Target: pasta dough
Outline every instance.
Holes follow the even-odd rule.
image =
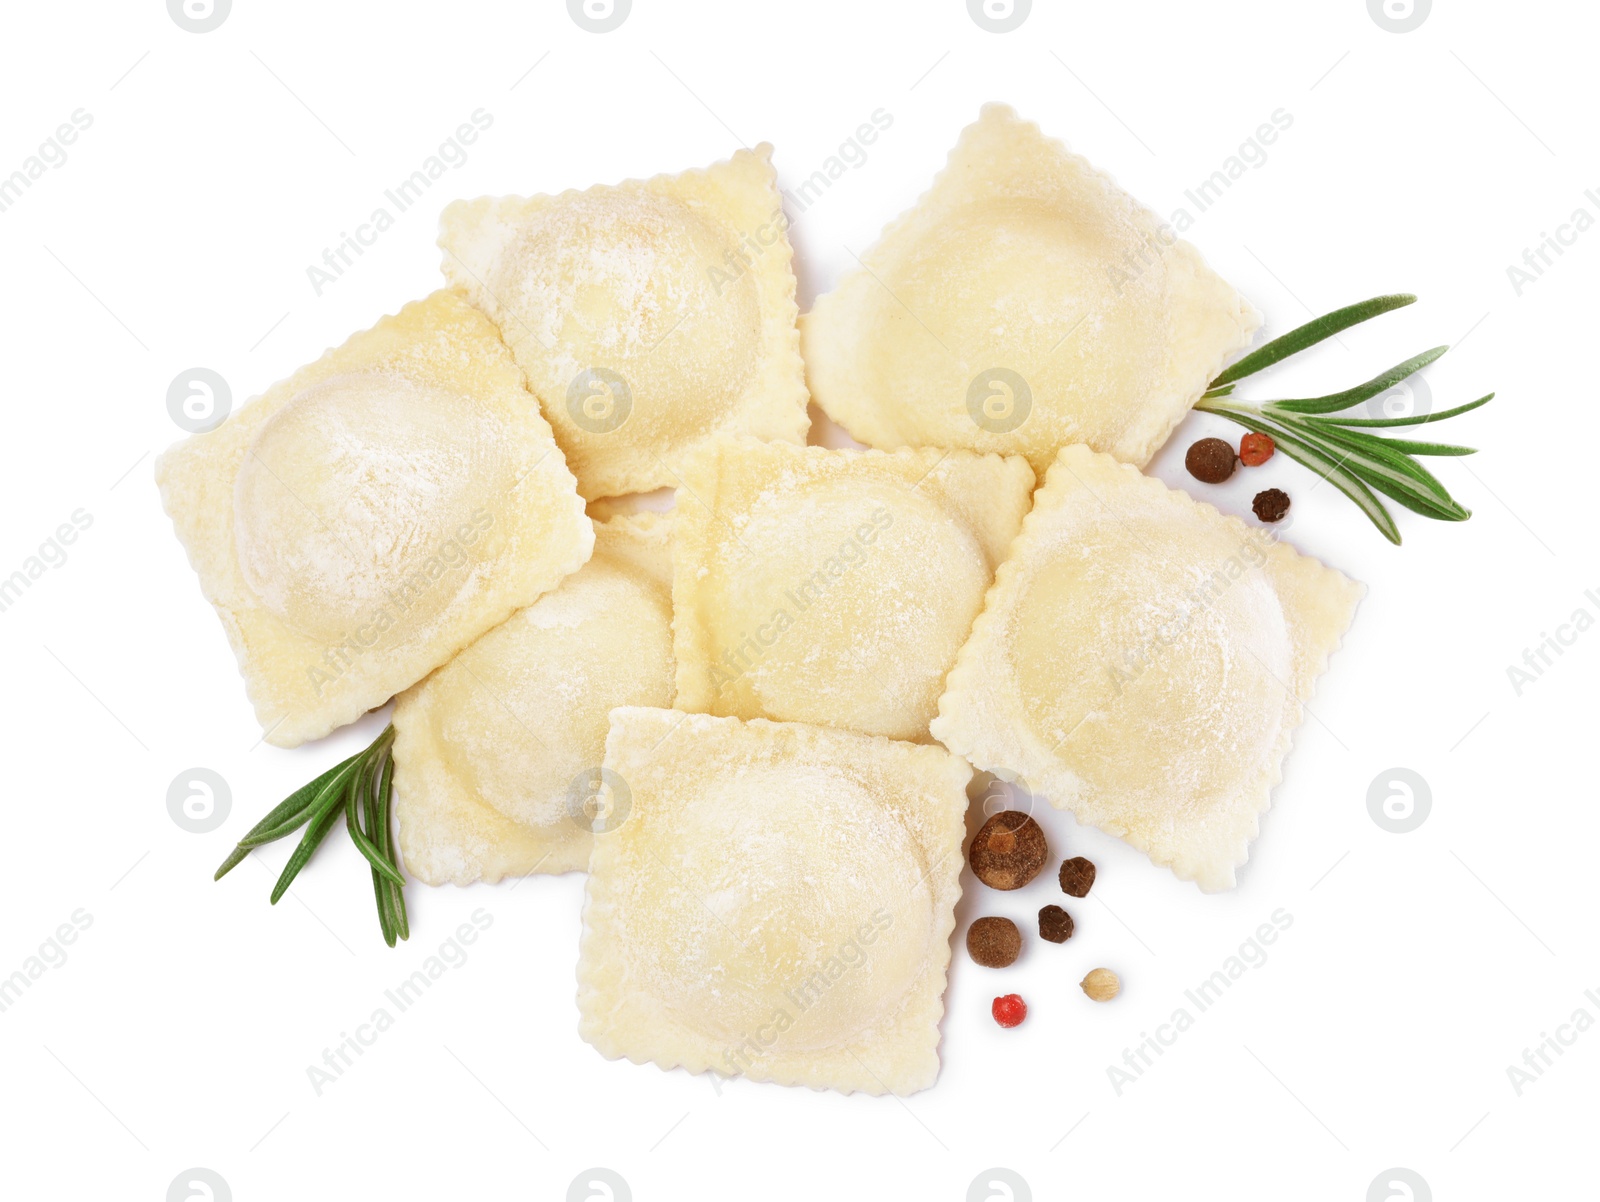
[[[835,291],[818,299],[800,325],[811,393],[827,414],[860,440],[876,447],[941,446],[1022,454],[1042,476],[1061,446],[1080,442],[1135,465],[1144,466],[1232,353],[1248,345],[1261,317],[1203,262],[1198,252],[1102,174],[1004,105],[990,104],[962,134],[945,170],[916,205],[890,226]]]
[[[969,766],[941,750],[800,724],[753,722],[645,708],[618,708],[612,715],[604,766],[623,784],[631,808],[619,827],[594,837],[578,972],[580,1035],[607,1057],[849,1092],[908,1094],[932,1084],[938,1072],[937,1045],[959,879]]]
[[[552,196],[486,198],[452,203],[443,213],[440,238],[446,278],[497,323],[539,398],[587,499],[675,485],[674,472],[683,453],[717,430],[801,443],[809,426],[797,328],[792,252],[767,144],[706,169]]]
[[[1352,618],[1363,587],[1241,522],[1085,447],[1066,447],[1050,471],[949,679],[931,732],[953,752],[1072,811],[1078,820],[1119,837],[1208,892],[1230,888],[1256,834],[1306,701]]]
[[[674,635],[680,708],[741,717],[803,721],[903,739],[924,739],[947,674],[1029,502],[1034,476],[1024,459],[957,451],[858,452],[724,439],[706,446],[683,471],[674,537]]]
[[[319,737],[383,703],[585,563],[594,538],[573,479],[507,348],[486,319],[458,296],[441,290],[403,308],[268,390],[214,430],[173,445],[156,463],[161,496],[208,599],[221,616],[267,741],[286,748]]]
[[[406,868],[427,884],[493,882],[509,875],[567,872],[587,865],[591,840],[591,778],[602,762],[609,710],[620,705],[670,705],[672,701],[670,518],[649,514],[596,524],[594,555],[586,565],[559,586],[488,633],[398,699],[394,714],[394,798]]]

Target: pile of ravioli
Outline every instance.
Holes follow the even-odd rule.
[[[578,997],[581,1036],[609,1057],[843,1091],[910,1093],[933,1083],[973,769],[1017,782],[1209,891],[1233,887],[1314,683],[1351,620],[1360,585],[1140,471],[1224,364],[1248,344],[1261,319],[1244,299],[1107,176],[998,104],[963,132],[942,174],[839,285],[802,317],[769,145],[684,174],[544,196],[457,201],[442,214],[444,287],[351,338],[158,461],[160,493],[207,597],[221,617],[267,742],[292,748],[394,700],[395,802],[406,869],[432,885],[587,869]],[[809,400],[868,448],[806,446]],[[642,510],[632,494],[675,489],[672,512]]]

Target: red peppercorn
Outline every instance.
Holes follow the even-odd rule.
[[[1240,442],[1239,459],[1246,466],[1258,466],[1266,462],[1275,452],[1275,442],[1269,435],[1262,433],[1252,432],[1244,435]]]
[[[1012,1028],[1021,1024],[1027,1016],[1027,1005],[1017,993],[994,998],[992,1005],[992,1013],[995,1020],[1001,1027]]]

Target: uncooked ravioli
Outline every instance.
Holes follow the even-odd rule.
[[[581,1036],[607,1056],[843,1091],[911,1093],[932,1083],[938,1071],[937,1042],[959,879],[969,766],[942,750],[802,724],[740,721],[659,709],[619,708],[612,715],[604,766],[627,791],[629,814],[617,827],[594,836],[578,975]]]
[[[974,765],[1025,785],[1084,822],[1118,836],[1206,890],[1229,889],[1254,837],[1315,682],[1351,620],[1363,587],[1249,526],[1083,446],[1061,451],[957,661],[931,727],[932,735]]]
[[[992,104],[966,129],[932,188],[862,256],[863,269],[850,273],[800,321],[812,398],[855,437],[875,447],[942,446],[1023,454],[1041,476],[1063,444],[1081,443],[1142,467],[1233,353],[1247,345],[1261,318],[1188,244],[1101,173],[1003,105]]]
[[[670,705],[673,697],[669,516],[648,514],[597,523],[594,557],[556,589],[491,631],[396,701],[394,795],[402,849],[408,870],[428,884],[497,881],[508,875],[564,872],[587,865],[609,712],[619,705]]]
[[[800,442],[808,426],[787,228],[767,145],[702,170],[551,196],[485,198],[454,203],[443,212],[441,238],[446,278],[496,322],[536,391],[587,499],[673,485],[680,455],[718,430]]]
[[[215,430],[177,443],[158,460],[156,472],[165,506],[231,642],[267,741],[285,747],[322,736],[384,702],[584,564],[594,539],[572,476],[507,349],[485,317],[454,294],[442,290],[383,319],[243,407]]]
[[[680,707],[720,714],[810,722],[905,739],[924,738],[945,679],[1028,503],[1034,476],[1023,459],[943,451],[861,452],[720,439],[703,448],[684,468],[674,539],[674,625]]]
[[[469,397],[391,373],[365,372],[334,376],[297,394],[261,426],[240,465],[233,498],[237,561],[245,582],[267,608],[299,632],[335,642],[383,603],[396,578],[414,576],[437,550],[431,539],[433,530],[471,528],[512,482],[500,416]],[[451,599],[447,589],[418,590],[407,611],[410,617],[434,616]]]

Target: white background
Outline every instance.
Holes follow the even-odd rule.
[[[962,1198],[980,1169],[1010,1167],[1041,1197],[1363,1199],[1382,1169],[1409,1167],[1442,1199],[1593,1196],[1600,1030],[1587,1032],[1518,1097],[1505,1071],[1600,988],[1592,877],[1597,839],[1594,728],[1600,633],[1588,632],[1518,697],[1506,669],[1600,589],[1594,523],[1596,230],[1517,296],[1505,269],[1580,206],[1599,216],[1591,5],[1441,1],[1415,33],[1386,33],[1359,0],[1039,4],[1016,33],[983,32],[958,0],[636,3],[615,33],[585,33],[557,0],[411,4],[241,0],[215,33],[183,32],[158,1],[8,5],[0,48],[0,174],[8,174],[79,107],[94,124],[0,219],[5,380],[0,575],[9,575],[78,508],[94,523],[0,620],[6,777],[0,976],[20,967],[79,908],[93,923],[0,1019],[0,1138],[5,1196],[159,1200],[188,1166],[219,1172],[237,1199],[563,1197],[580,1169],[611,1167],[638,1198]],[[286,843],[213,885],[209,875],[239,834],[293,787],[372,737],[379,715],[296,752],[263,746],[220,630],[157,503],[151,456],[180,435],[164,409],[168,382],[195,364],[222,372],[239,402],[438,282],[434,216],[452,197],[549,191],[706,164],[767,139],[791,189],[882,107],[894,124],[793,228],[804,307],[925,188],[961,129],[988,99],[1008,100],[1166,216],[1280,107],[1294,124],[1187,235],[1267,315],[1267,334],[1375,292],[1415,290],[1423,302],[1347,335],[1265,382],[1284,396],[1340,388],[1439,341],[1461,345],[1426,374],[1439,409],[1498,389],[1499,400],[1439,432],[1484,449],[1438,469],[1474,519],[1451,527],[1399,513],[1406,544],[1391,548],[1345,499],[1284,458],[1203,496],[1242,514],[1254,489],[1279,483],[1295,498],[1294,543],[1370,586],[1352,632],[1322,683],[1237,891],[1208,897],[1061,813],[1043,815],[1056,852],[1093,858],[1101,874],[1068,945],[1034,944],[1011,970],[978,969],[958,943],[980,912],[1026,919],[1058,894],[1049,878],[1010,896],[966,882],[936,1087],[901,1102],[727,1082],[604,1060],[576,1038],[573,996],[581,874],[469,890],[409,888],[414,936],[394,952],[380,942],[366,871],[336,836],[275,910],[265,900]],[[471,155],[319,298],[305,271],[480,106],[495,117]],[[305,1071],[480,906],[494,919],[469,956],[319,1098]],[[1106,1071],[1279,907],[1294,924],[1248,974],[1121,1097]],[[166,813],[168,783],[198,765],[231,783],[232,813],[215,833],[187,834]],[[1368,785],[1395,765],[1423,775],[1433,810],[1413,834],[1389,834],[1368,817]],[[1151,470],[1187,487],[1180,456],[1196,435],[1238,431],[1198,416],[1181,428]],[[1124,996],[1096,1007],[1075,983],[1100,963],[1123,974]],[[1024,1027],[1003,1032],[988,1017],[990,998],[1015,989],[1032,1007]]]

